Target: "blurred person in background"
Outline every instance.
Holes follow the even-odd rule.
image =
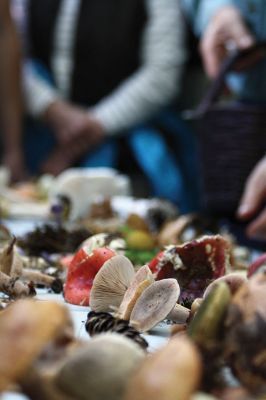
[[[243,220],[254,220],[250,222],[247,228],[247,235],[251,238],[266,240],[266,155],[256,166],[248,178],[246,184],[245,188],[240,204],[238,211],[238,217]]]
[[[26,174],[25,170],[22,146],[21,125],[21,101],[19,77],[20,77],[20,49],[15,28],[10,15],[9,0],[0,0],[0,84],[1,106],[1,118],[2,154],[2,164],[9,168],[13,180],[18,180],[24,178]]]
[[[251,0],[247,1],[235,0],[182,0],[184,8],[191,21],[195,32],[200,38],[200,49],[206,73],[211,79],[216,78],[223,62],[232,50],[240,50],[249,48],[257,42],[266,41],[266,2],[262,0]],[[250,238],[262,239],[266,240],[266,211],[264,207],[266,200],[266,158],[264,157],[256,166],[247,179],[244,191],[237,214],[239,219],[252,221],[248,224],[246,232]],[[246,64],[241,64],[241,72],[232,74],[228,80],[229,87],[237,96],[238,100],[243,102],[262,105],[266,104],[266,62],[263,54],[259,53],[247,60]]]
[[[182,173],[160,130],[156,128],[155,120],[163,109],[168,106],[178,93],[186,55],[184,26],[179,4],[176,0],[125,0],[121,1],[87,0],[17,0],[24,8],[24,21],[26,28],[27,56],[24,68],[24,89],[28,112],[34,119],[27,130],[26,153],[32,172],[46,172],[57,174],[66,168],[75,165],[90,167],[99,166],[116,167],[118,153],[117,138],[124,136],[137,162],[153,187],[153,194],[179,203],[188,204],[184,196],[184,186]],[[188,138],[181,143],[180,153],[184,154],[182,147],[190,143]],[[189,156],[186,162],[189,170],[191,166]],[[176,124],[171,117],[167,125]]]

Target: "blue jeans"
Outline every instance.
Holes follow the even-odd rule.
[[[149,181],[152,190],[151,195],[167,199],[177,204],[182,213],[198,210],[198,192],[196,174],[196,150],[193,136],[188,127],[172,112],[168,111],[161,114],[155,122],[162,126],[171,135],[172,149],[169,148],[162,134],[158,129],[154,128],[154,123],[150,123],[131,129],[127,134],[126,139],[131,151],[143,173]],[[56,140],[51,130],[41,122],[34,120],[27,120],[24,145],[28,169],[34,174],[39,174],[39,167],[56,145]],[[84,157],[77,166],[84,167],[109,167],[116,168],[117,166],[119,147],[116,138],[108,138],[104,143]]]

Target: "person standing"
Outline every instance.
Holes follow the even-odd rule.
[[[12,180],[19,180],[25,177],[26,175],[22,146],[21,121],[22,107],[20,88],[20,48],[15,28],[10,13],[9,0],[0,0],[0,87],[1,105],[0,112],[1,118],[2,154],[2,164],[9,168]]]

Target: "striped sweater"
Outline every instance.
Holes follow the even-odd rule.
[[[137,71],[120,84],[115,90],[88,111],[103,125],[107,134],[113,134],[137,124],[150,117],[171,101],[174,96],[178,94],[178,83],[181,78],[186,55],[184,35],[184,25],[178,0],[147,0],[148,21],[143,34],[141,48],[141,65]],[[25,96],[28,112],[35,116],[41,116],[52,102],[60,98],[67,100],[69,95],[71,74],[73,67],[73,45],[78,12],[81,0],[63,0],[56,25],[54,37],[54,51],[52,57],[52,69],[56,87],[52,87],[33,70],[29,61],[25,61],[23,83]],[[20,23],[26,24],[25,6],[27,0],[13,0],[19,15]]]

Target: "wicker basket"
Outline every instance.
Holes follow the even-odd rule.
[[[221,216],[230,216],[234,215],[244,188],[245,181],[258,160],[266,153],[266,107],[259,107],[238,103],[222,105],[216,102],[223,90],[225,78],[229,71],[234,67],[235,63],[250,55],[253,51],[266,50],[266,44],[262,43],[252,48],[233,55],[225,62],[217,79],[193,116],[197,128],[200,157],[200,172],[202,200],[203,209],[208,213]]]

